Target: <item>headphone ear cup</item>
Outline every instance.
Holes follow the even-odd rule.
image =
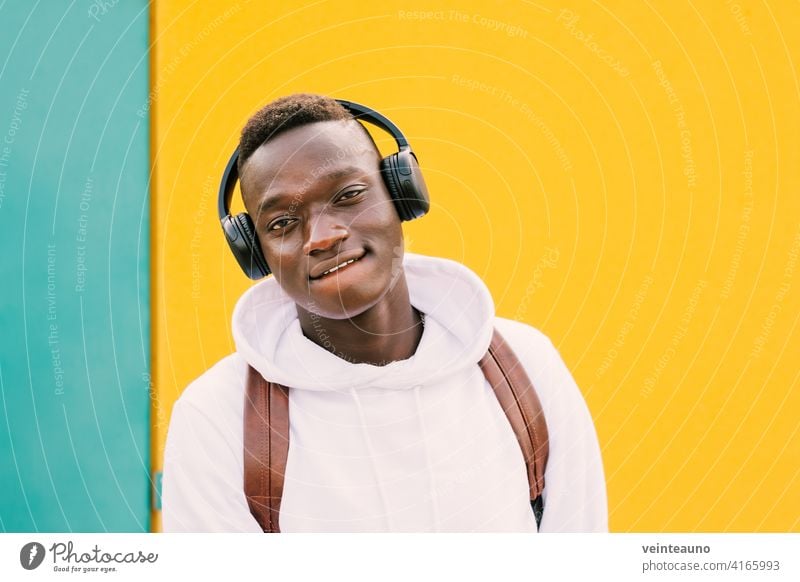
[[[244,239],[247,243],[247,259],[252,269],[262,277],[269,275],[271,271],[262,252],[258,238],[256,234],[256,230],[251,218],[247,213],[239,213],[235,219],[244,236]]]
[[[249,278],[256,280],[269,275],[271,271],[261,250],[251,218],[245,213],[240,213],[234,217],[226,216],[222,221],[222,227],[229,245],[240,266]]]
[[[404,149],[381,160],[380,167],[384,182],[393,201],[401,221],[408,221],[422,216],[428,212],[430,205],[428,192],[416,158],[411,149]]]

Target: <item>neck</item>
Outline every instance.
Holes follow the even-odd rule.
[[[415,352],[422,336],[423,326],[422,315],[411,306],[406,280],[403,274],[391,291],[377,304],[358,315],[343,319],[330,319],[311,313],[298,305],[297,310],[302,331],[306,338],[337,356],[352,363],[366,363],[379,366],[410,358]]]

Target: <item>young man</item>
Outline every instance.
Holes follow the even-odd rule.
[[[399,211],[380,169],[381,157],[365,128],[333,99],[303,93],[276,100],[257,113],[242,131],[238,163],[242,195],[264,258],[274,276],[252,287],[239,300],[232,320],[237,352],[221,360],[186,389],[174,406],[166,446],[163,491],[164,531],[263,531],[251,512],[244,490],[243,413],[249,366],[269,381],[288,387],[289,441],[279,518],[281,532],[537,532],[524,457],[511,425],[479,365],[496,329],[509,345],[535,387],[546,420],[549,443],[540,531],[607,531],[606,493],[600,452],[592,420],[578,388],[549,339],[528,325],[496,317],[491,296],[479,277],[462,265],[448,260],[404,253]]]

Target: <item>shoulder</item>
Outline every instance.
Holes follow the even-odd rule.
[[[233,353],[223,358],[189,384],[176,401],[172,411],[171,424],[175,422],[177,417],[183,417],[197,423],[208,425],[215,425],[217,429],[226,432],[241,423],[243,402],[247,368],[247,363],[239,354]]]
[[[219,361],[190,383],[181,394],[178,400],[182,405],[191,405],[202,409],[208,406],[209,402],[235,398],[237,393],[242,394],[248,365],[238,353],[232,353]]]
[[[537,329],[527,324],[505,318],[495,317],[495,328],[502,336],[522,365],[535,387],[545,409],[557,406],[557,403],[583,401],[582,396],[562,358],[549,337]]]
[[[495,327],[517,357],[522,363],[529,375],[541,376],[545,371],[551,370],[554,358],[561,359],[550,338],[534,327],[524,323],[500,317],[495,317]]]
[[[506,341],[516,352],[518,347],[527,351],[546,350],[554,350],[552,342],[544,333],[532,326],[518,321],[500,317],[495,317],[495,327],[500,333]]]

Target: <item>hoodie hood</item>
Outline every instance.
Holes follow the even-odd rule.
[[[366,388],[376,388],[401,390],[436,382],[478,362],[488,350],[494,325],[494,306],[490,293],[479,277],[463,265],[450,260],[406,253],[404,257],[404,267],[412,305],[425,315],[425,326],[419,346],[412,357],[383,366],[348,362],[306,338],[302,333],[295,304],[281,289],[273,276],[255,285],[243,294],[235,307],[232,325],[237,352],[266,379],[296,389],[323,391],[349,391]],[[323,322],[319,321],[319,337],[327,342]]]

